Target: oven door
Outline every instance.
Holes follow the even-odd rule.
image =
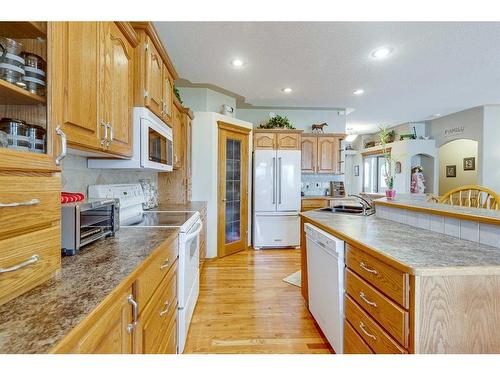
[[[199,281],[199,241],[202,228],[202,221],[198,220],[187,233],[182,233],[179,237],[179,266],[178,270],[179,278],[178,303],[179,308],[183,308],[191,304],[195,303],[198,295]]]
[[[164,171],[173,171],[173,147],[172,130],[166,126],[152,121],[146,118],[141,118],[141,167],[150,169],[154,169]]]

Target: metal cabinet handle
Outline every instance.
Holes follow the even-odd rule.
[[[0,274],[15,271],[35,263],[39,261],[40,257],[39,255],[35,254],[34,254],[27,260],[13,266],[5,268],[0,268]]]
[[[166,259],[162,265],[160,267],[161,271],[162,270],[165,268],[169,267],[170,263],[170,259]]]
[[[113,127],[108,121],[107,126],[109,129],[109,138],[107,144],[108,147],[114,140],[114,134]]]
[[[361,268],[362,268],[366,271],[373,274],[377,275],[378,273],[379,272],[374,269],[367,267],[365,263],[364,262],[360,262],[359,264]]]
[[[133,307],[133,321],[127,325],[127,329],[128,333],[131,333],[134,329],[135,327],[138,323],[138,303],[134,300],[133,295],[129,295],[127,300],[129,304],[131,304]]]
[[[166,300],[164,304],[165,308],[164,310],[160,311],[159,315],[162,316],[163,316],[168,313],[168,312],[170,308],[170,301]]]
[[[282,202],[282,163],[282,159],[280,156],[278,159],[278,182],[279,186],[278,195],[278,203],[281,204]]]
[[[368,300],[363,292],[360,292],[359,295],[360,298],[369,305],[374,306],[372,307],[377,307],[377,304],[375,302]]]
[[[56,134],[60,136],[61,138],[61,150],[60,154],[56,157],[55,162],[56,165],[59,166],[63,158],[66,156],[67,152],[67,139],[65,133],[62,131],[60,126],[58,125],[55,130]]]
[[[365,326],[363,322],[360,322],[359,325],[359,327],[365,335],[373,339],[374,340],[378,339],[377,338],[376,336],[366,331]]]
[[[30,199],[32,200],[21,202],[5,203],[1,203],[0,201],[0,208],[11,207],[28,206],[32,206],[40,204],[40,200],[38,199]]]
[[[276,159],[274,156],[273,159],[272,171],[273,175],[273,193],[272,204],[275,204],[276,202]]]
[[[100,124],[104,129],[104,135],[101,139],[101,143],[100,141],[101,146],[105,146],[108,138],[108,124],[103,121],[105,120],[101,120]]]

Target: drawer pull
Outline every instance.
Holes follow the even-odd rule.
[[[162,265],[160,267],[161,271],[162,270],[170,266],[170,259],[166,259]]]
[[[375,335],[371,334],[370,333],[366,331],[365,326],[363,322],[360,322],[359,325],[359,327],[365,335],[373,339],[374,340],[376,340],[377,339]]]
[[[359,295],[360,298],[369,305],[374,306],[372,307],[377,307],[377,304],[375,302],[368,300],[363,292],[360,292]]]
[[[168,300],[163,304],[166,306],[164,310],[160,311],[159,315],[162,316],[168,313],[168,312],[170,308],[170,303]]]
[[[39,255],[35,254],[25,261],[13,266],[5,268],[0,268],[0,274],[15,271],[22,268],[35,263],[39,261],[40,257]]]
[[[364,262],[360,262],[359,264],[361,268],[362,268],[368,272],[376,275],[379,274],[377,273],[379,272],[374,269],[367,267],[365,263]]]
[[[135,300],[133,296],[134,295],[129,295],[127,299],[128,303],[133,306],[133,321],[127,325],[127,329],[128,333],[132,333],[135,327],[138,323],[138,304]]]
[[[0,208],[9,207],[28,206],[32,206],[40,204],[40,200],[38,199],[33,199],[29,201],[20,202],[8,203],[1,203],[0,201]]]

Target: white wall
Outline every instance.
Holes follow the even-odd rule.
[[[237,117],[243,120],[256,124],[253,126],[258,127],[261,123],[266,122],[270,119],[269,114],[271,112],[288,118],[293,126],[306,132],[311,132],[311,125],[325,122],[329,125],[325,129],[325,133],[345,133],[346,129],[346,116],[343,114],[339,115],[337,110],[313,110],[291,109],[255,109],[237,108]]]
[[[220,113],[222,105],[225,104],[232,106],[234,109],[236,106],[236,100],[235,98],[210,89],[204,88],[178,87],[183,104],[184,107],[189,107],[192,111],[211,112]]]
[[[473,140],[465,139],[458,139],[442,145],[439,149],[439,195],[443,195],[447,192],[455,188],[466,185],[473,185],[478,184],[478,167],[477,163],[478,149],[478,142]],[[472,171],[464,171],[463,166],[463,159],[469,157],[476,157],[476,169]],[[456,177],[446,177],[446,165],[456,165]]]
[[[500,194],[500,106],[484,106],[484,112],[483,132],[482,136],[483,140],[480,146],[480,151],[482,154],[482,162],[480,165],[481,184],[491,189]]]
[[[247,128],[252,129],[253,125],[248,122],[221,115],[213,112],[195,112],[192,124],[192,201],[198,200],[207,201],[207,258],[212,258],[217,256],[217,241],[218,209],[217,205],[218,201],[218,128],[217,121],[222,121]],[[248,244],[250,244],[251,238],[251,211],[252,203],[251,199],[252,185],[252,132],[249,136],[248,190]]]
[[[476,107],[448,115],[428,122],[428,134],[431,138],[436,140],[436,146],[438,147],[450,141],[458,139],[469,139],[477,141],[481,143],[483,130],[483,107]]]

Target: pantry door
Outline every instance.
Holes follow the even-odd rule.
[[[248,233],[248,169],[249,155],[248,150],[250,129],[240,127],[218,121],[218,228],[218,256],[222,257],[246,249]]]

